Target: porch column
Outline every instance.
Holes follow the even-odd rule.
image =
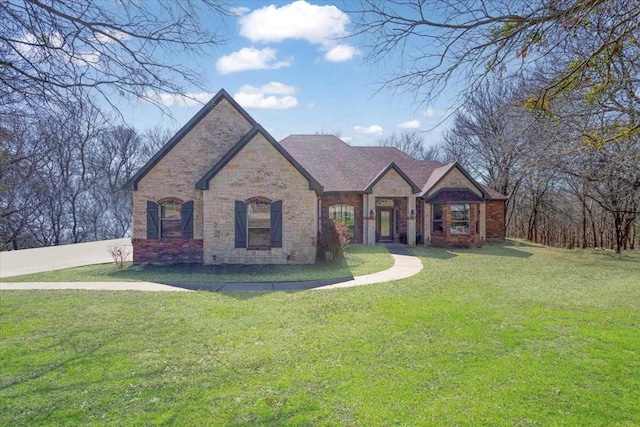
[[[423,244],[427,245],[431,243],[431,216],[432,212],[431,205],[423,201]]]
[[[363,230],[363,234],[366,235],[366,244],[370,246],[374,246],[376,242],[375,241],[375,235],[376,221],[375,214],[376,210],[375,205],[375,196],[372,194],[365,194],[364,196],[367,200],[366,204],[368,209],[365,214],[369,218],[365,221],[366,229]],[[370,215],[373,210],[374,215]]]
[[[486,241],[486,202],[482,202],[484,203],[480,203],[480,236],[482,241]]]
[[[407,244],[410,246],[415,246],[416,240],[416,197],[412,195],[408,197],[407,210]]]

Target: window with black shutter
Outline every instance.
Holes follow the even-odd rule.
[[[253,197],[244,201],[235,201],[235,248],[262,249],[278,248],[282,246],[282,201],[272,201],[263,197]]]

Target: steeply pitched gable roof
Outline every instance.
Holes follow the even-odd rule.
[[[454,162],[435,169],[427,181],[420,194],[422,198],[430,192],[444,177],[454,169],[457,169],[482,195],[483,200],[489,198],[485,189],[475,180],[456,162]]]
[[[371,193],[375,185],[392,169],[396,171],[412,188],[412,191],[414,194],[419,192],[420,189],[395,163],[391,163],[378,174],[371,182],[367,187],[364,192],[367,193]]]
[[[322,187],[310,173],[302,166],[259,124],[255,124],[252,129],[231,148],[196,184],[196,189],[208,190],[210,180],[214,177],[257,135],[260,134],[309,181],[309,189],[314,190],[321,195],[323,191]]]
[[[291,135],[279,143],[307,170],[323,185],[325,192],[355,191],[363,191],[375,177],[380,168],[373,168],[369,159],[347,144],[333,135]]]
[[[418,187],[422,188],[433,171],[437,168],[442,166],[442,163],[435,161],[422,161],[414,158],[394,147],[370,146],[356,146],[355,149],[366,156],[380,168],[385,167],[392,163],[396,164]]]
[[[141,179],[176,145],[212,110],[224,99],[230,103],[253,127],[257,124],[255,120],[222,88],[216,95],[173,136],[146,164],[131,178],[125,183],[124,188],[131,190],[137,190],[138,184]]]

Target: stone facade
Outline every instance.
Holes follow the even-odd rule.
[[[133,190],[133,220],[132,239],[135,262],[225,264],[307,264],[315,262],[319,215],[328,218],[331,205],[344,204],[354,206],[354,243],[373,245],[377,242],[377,200],[390,199],[394,222],[394,239],[414,246],[417,234],[425,244],[464,246],[478,246],[487,238],[504,238],[504,200],[496,200],[471,204],[470,234],[452,233],[448,225],[438,234],[431,233],[431,205],[416,197],[420,185],[405,176],[396,163],[390,163],[375,183],[353,191],[327,193],[321,196],[322,186],[308,172],[310,166],[303,168],[223,90],[172,139],[170,143],[126,185]],[[275,230],[282,230],[282,243],[280,248],[279,232],[271,234],[269,225],[251,226],[250,219],[245,226],[253,233],[249,239],[238,237],[238,245],[246,245],[247,241],[254,247],[236,248],[236,201],[258,200],[270,205],[278,219],[281,205],[281,223],[276,222]],[[183,205],[181,229],[174,238],[154,238],[158,220],[154,203],[163,201],[194,202]],[[480,197],[484,196],[477,186],[457,167],[450,167],[444,177],[422,197],[428,198],[440,190],[467,188]],[[450,222],[450,205],[445,203],[444,216],[445,225]],[[253,246],[259,229],[265,233],[262,243]],[[477,206],[480,206],[479,227],[476,231]],[[240,202],[237,216],[246,215]],[[171,214],[164,224],[169,224],[178,214]],[[267,213],[265,218],[254,216],[252,221],[267,221]],[[152,226],[147,230],[147,220]]]
[[[372,195],[375,203],[375,199],[382,198],[390,198],[394,199],[394,207],[396,224],[395,225],[397,232],[396,238],[402,236],[406,237],[405,243],[411,246],[415,245],[415,233],[416,235],[415,221],[416,197],[410,184],[394,169],[389,169],[385,175],[380,178],[372,188]],[[376,236],[371,236],[368,240],[368,244],[373,244],[377,240]],[[375,226],[372,231],[376,233]],[[411,215],[412,210],[414,215]]]
[[[452,168],[441,180],[440,182],[431,189],[429,191],[425,196],[431,196],[439,190],[445,188],[467,188],[479,196],[482,196],[482,194],[476,186],[456,168]]]
[[[317,212],[318,197],[315,191],[309,189],[309,181],[285,158],[276,149],[262,134],[258,134],[209,181],[209,190],[203,191],[204,220],[203,224],[204,232],[204,264],[306,264],[315,262],[318,217]],[[275,248],[255,250],[243,248],[235,248],[235,238],[234,205],[236,200],[244,201],[253,197],[264,197],[273,201],[282,200],[282,248]]]
[[[344,204],[350,205],[354,207],[354,235],[352,243],[363,243],[363,199],[362,194],[356,193],[325,193],[321,198],[321,218],[329,218],[329,207],[333,205]]]
[[[486,237],[492,239],[505,239],[505,201],[501,200],[488,200],[486,206]]]
[[[194,200],[193,238],[201,239],[203,234],[202,203],[202,191],[195,189],[195,183],[209,170],[251,129],[252,125],[226,99],[222,99],[213,109],[164,156],[138,183],[138,189],[133,194],[133,222],[132,239],[146,239],[146,200],[156,201],[168,197],[175,197],[185,201]]]

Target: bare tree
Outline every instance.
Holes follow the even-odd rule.
[[[399,61],[397,73],[390,75],[382,82],[384,86],[413,93],[418,102],[427,103],[435,99],[454,82],[456,86],[462,85],[463,98],[477,90],[489,74],[504,78],[530,73],[537,64],[547,83],[528,99],[530,108],[553,113],[554,98],[579,89],[586,98],[608,92],[614,82],[628,77],[629,70],[637,66],[640,25],[640,3],[622,0],[525,0],[491,1],[440,0],[433,2],[418,0],[363,0],[353,14],[357,27],[356,35],[368,37],[367,58],[375,63],[395,56]],[[615,137],[639,131],[638,123],[621,128]],[[543,58],[554,58],[540,66]]]
[[[399,133],[394,133],[385,137],[381,137],[378,141],[378,145],[388,147],[393,147],[397,148],[410,156],[421,160],[425,159],[426,151],[424,145],[423,137],[420,131],[416,130],[412,130],[410,131],[406,131]]]
[[[26,104],[40,108],[53,102],[57,108],[68,105],[69,100],[91,102],[96,97],[117,107],[116,96],[132,100],[143,99],[160,106],[160,92],[181,96],[185,95],[185,85],[201,87],[202,78],[184,63],[184,56],[196,57],[205,50],[224,41],[210,23],[227,14],[223,1],[209,0],[194,1],[186,0],[130,1],[106,2],[95,0],[9,0],[0,3],[0,107],[15,103]]]

